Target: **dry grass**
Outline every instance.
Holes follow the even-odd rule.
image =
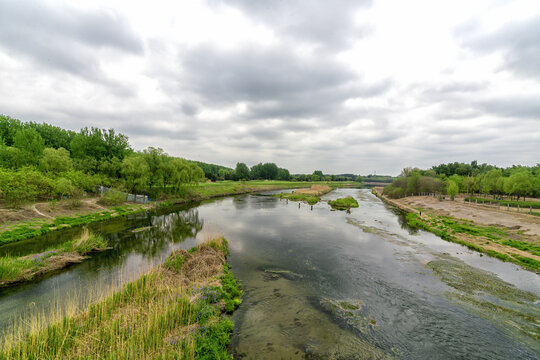
[[[309,195],[320,196],[331,191],[331,188],[327,185],[312,185],[311,188],[307,189],[300,189],[295,191],[295,193],[304,194]]]
[[[194,359],[202,354],[211,356],[205,358],[226,358],[226,348],[232,328],[231,321],[220,316],[225,306],[225,289],[220,300],[207,300],[204,291],[216,291],[227,273],[225,258],[228,249],[225,238],[219,238],[202,244],[189,251],[180,250],[173,253],[166,262],[138,280],[124,286],[122,290],[92,306],[85,313],[67,318],[42,330],[32,330],[28,336],[21,329],[5,337],[4,349],[0,354],[0,359],[144,359]]]

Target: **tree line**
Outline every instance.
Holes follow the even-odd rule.
[[[150,147],[142,151],[133,151],[126,135],[116,133],[114,129],[84,128],[77,132],[50,125],[31,122],[25,123],[7,116],[0,115],[0,199],[9,204],[74,196],[79,196],[86,192],[95,192],[97,187],[101,185],[135,193],[141,193],[156,196],[162,193],[172,193],[180,191],[185,184],[195,183],[204,180],[204,173],[196,164],[181,158],[170,156],[161,149]]]
[[[405,168],[397,179],[383,189],[383,194],[395,198],[423,193],[431,193],[446,194],[453,198],[458,193],[490,195],[494,197],[507,196],[518,199],[528,197],[540,197],[540,163],[533,167],[521,166],[516,166],[501,168],[492,165],[484,164],[478,165],[477,160],[468,164],[455,162],[446,164],[441,164],[426,170],[415,168]]]
[[[249,168],[245,163],[239,162],[234,169],[222,166],[170,156],[160,148],[150,147],[141,151],[136,151],[131,148],[127,136],[117,133],[114,129],[84,128],[79,131],[68,130],[45,123],[25,122],[0,114],[0,201],[10,204],[81,196],[85,193],[95,192],[98,186],[105,186],[128,192],[148,195],[154,198],[164,195],[181,195],[185,190],[187,185],[205,181],[232,180],[337,181],[361,181],[361,177],[353,174],[329,175],[317,170],[310,174],[291,174],[288,169],[282,168],[273,163],[258,163]]]

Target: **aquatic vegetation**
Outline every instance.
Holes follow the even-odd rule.
[[[449,257],[440,257],[429,262],[426,266],[431,269],[438,278],[454,290],[447,293],[449,298],[470,311],[493,322],[497,326],[514,337],[517,337],[540,351],[539,341],[540,335],[537,330],[537,320],[540,316],[540,311],[536,306],[532,305],[540,300],[535,294],[517,288],[501,279],[492,273],[474,268],[457,259]]]
[[[319,305],[324,311],[328,313],[339,323],[346,327],[351,328],[365,334],[369,331],[378,330],[377,322],[372,317],[366,316],[363,302],[359,300],[334,300],[326,298],[321,298],[319,304]]]
[[[331,201],[328,201],[328,203],[333,209],[342,210],[346,210],[351,208],[355,208],[359,207],[359,205],[357,201],[351,196],[348,196],[344,198],[339,198],[335,200]]]
[[[44,359],[58,358],[81,359],[91,358],[114,359],[146,359],[150,358],[173,359],[229,359],[227,348],[234,324],[223,313],[233,311],[240,304],[241,289],[225,264],[224,239],[200,244],[192,253],[186,251],[183,264],[175,271],[165,265],[156,268],[150,273],[126,285],[119,291],[92,306],[86,311],[78,315],[68,317],[44,329],[32,331],[28,334],[17,332],[5,336],[3,349],[0,353],[0,359]]]

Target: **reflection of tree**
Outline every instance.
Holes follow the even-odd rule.
[[[139,232],[126,231],[108,234],[107,239],[114,248],[110,251],[105,252],[96,256],[95,260],[99,260],[99,265],[110,267],[114,266],[123,262],[125,258],[123,255],[135,252],[147,257],[151,258],[166,250],[170,243],[178,243],[196,236],[198,232],[202,230],[203,224],[196,209],[191,209],[163,215],[154,216],[145,220],[141,219],[130,223],[132,229],[149,227]]]
[[[248,196],[244,195],[242,196],[240,196],[233,198],[233,203],[237,211],[238,210],[242,210],[247,208],[248,206]]]
[[[406,216],[406,212],[396,209],[392,208],[391,210],[397,215],[398,221],[402,229],[403,229],[407,230],[409,234],[414,234],[418,233],[418,229],[412,227],[407,223]]]

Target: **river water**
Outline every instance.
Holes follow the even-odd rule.
[[[233,316],[235,328],[230,349],[235,358],[258,359],[534,359],[540,358],[540,279],[538,275],[471,251],[462,246],[444,241],[432,234],[407,228],[399,212],[384,204],[367,190],[339,189],[324,196],[323,201],[349,195],[358,199],[360,207],[347,212],[332,211],[325,201],[312,207],[264,195],[246,195],[220,199],[189,208],[185,207],[157,214],[143,214],[91,225],[91,230],[99,232],[109,239],[113,249],[36,282],[0,290],[0,329],[5,330],[31,313],[63,313],[68,306],[79,310],[159,263],[175,248],[188,248],[212,235],[224,235],[229,240],[231,269],[244,288],[244,302]],[[76,236],[78,228],[8,247],[0,247],[0,253],[22,254],[36,252],[67,237]]]

